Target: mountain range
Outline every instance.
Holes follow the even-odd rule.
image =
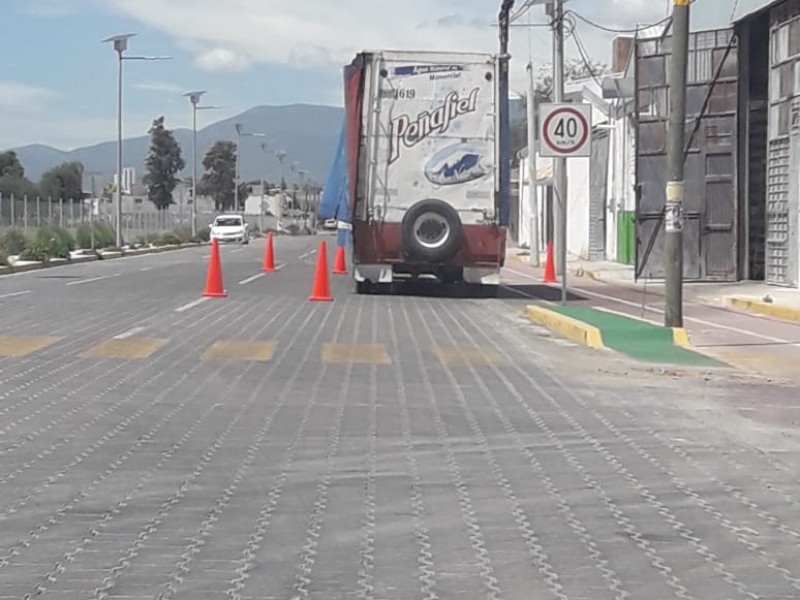
[[[233,117],[215,123],[197,131],[198,177],[203,173],[202,160],[208,150],[218,140],[236,140],[235,124],[241,123],[243,132],[263,133],[266,137],[241,136],[240,167],[242,181],[264,178],[272,182],[279,182],[282,170],[274,152],[278,149],[285,151],[284,172],[287,181],[297,181],[291,172],[291,164],[296,163],[308,172],[308,176],[322,185],[327,177],[344,117],[344,110],[338,107],[296,104],[284,106],[258,106]],[[116,171],[116,140],[68,151],[64,151],[38,144],[14,148],[30,180],[37,182],[43,173],[56,165],[69,161],[80,161],[87,172],[100,173],[96,177],[97,184],[111,181]],[[145,161],[150,145],[150,136],[145,136],[123,139],[123,166],[135,168],[136,181],[140,181],[145,172]],[[188,129],[174,129],[173,133],[181,146],[187,166],[182,177],[191,177],[192,162],[191,157],[192,131]],[[266,155],[261,146],[265,142],[269,143]]]
[[[235,124],[241,123],[243,132],[265,134],[265,138],[242,135],[240,139],[240,169],[242,181],[254,181],[263,178],[273,183],[280,182],[281,168],[274,151],[278,149],[286,152],[283,170],[287,183],[299,180],[291,171],[291,165],[295,162],[308,173],[309,178],[323,186],[328,175],[344,118],[344,109],[339,107],[301,104],[282,106],[258,106],[197,131],[198,177],[203,173],[202,160],[208,150],[218,140],[236,140]],[[40,144],[13,148],[24,167],[28,179],[37,183],[43,173],[56,165],[69,161],[80,161],[86,172],[95,174],[98,187],[113,180],[116,169],[116,140],[68,151],[64,151]],[[123,166],[135,168],[136,181],[140,182],[145,172],[145,162],[151,139],[146,135],[123,140]],[[187,165],[181,176],[191,178],[191,129],[177,129],[172,131],[180,145]],[[511,102],[511,119],[513,123],[524,118],[524,104],[514,98]],[[261,147],[265,141],[269,144],[267,154]]]

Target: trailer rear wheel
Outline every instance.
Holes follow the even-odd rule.
[[[407,211],[402,223],[403,244],[406,252],[414,258],[431,262],[443,262],[453,257],[460,247],[462,230],[460,217],[453,207],[443,201],[435,199],[428,199],[415,204]]]

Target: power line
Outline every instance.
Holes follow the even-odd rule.
[[[733,0],[730,21],[734,21],[738,7],[739,3],[739,0]]]
[[[615,28],[597,23],[585,17],[574,11],[570,10],[567,12],[587,24],[597,29],[612,33],[618,33],[622,34],[627,33],[637,33],[645,30],[654,27],[667,23],[671,18],[670,16],[648,25],[639,26],[634,28]]]
[[[535,0],[525,0],[517,9],[510,17],[510,22],[512,23],[520,18],[533,7]]]
[[[585,17],[574,11],[570,10],[566,12],[574,16],[590,26],[600,30],[612,33],[618,33],[622,34],[627,33],[635,34],[650,28],[665,24],[670,21],[672,17],[668,16],[652,24],[639,26],[634,28],[616,28],[600,24]],[[698,0],[691,0],[692,4]]]

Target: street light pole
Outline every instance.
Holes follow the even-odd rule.
[[[122,135],[123,131],[122,118],[123,72],[123,60],[145,60],[150,61],[167,60],[171,57],[144,56],[128,57],[123,55],[128,45],[128,40],[137,34],[129,33],[113,36],[106,39],[102,43],[113,43],[113,47],[118,56],[118,87],[117,110],[117,173],[115,221],[115,244],[120,249],[123,243],[122,230],[122,166],[123,162],[122,151],[123,140]]]
[[[192,167],[193,171],[192,182],[192,199],[191,220],[192,222],[191,229],[193,237],[197,235],[197,135],[197,111],[201,110],[218,109],[218,106],[198,106],[199,100],[206,92],[204,91],[193,91],[183,95],[189,98],[192,105]]]
[[[197,113],[197,104],[201,95],[203,92],[199,92],[195,94],[190,94],[190,100],[192,104],[192,161],[193,165],[192,182],[192,197],[191,220],[191,232],[193,239],[197,234],[197,213],[196,209],[197,203],[197,121],[196,117]]]
[[[284,169],[284,161],[287,155],[287,153],[283,150],[276,150],[275,155],[280,165],[280,175],[281,179],[279,183],[279,202],[277,220],[277,225],[282,227],[282,221],[285,198],[284,189],[285,178]]]
[[[240,147],[242,136],[257,137],[268,137],[263,133],[243,132],[241,123],[237,123],[235,126],[236,134],[237,134],[236,147],[235,187],[234,208],[236,212],[244,212],[244,208],[239,206],[240,201],[239,197],[240,177],[240,156],[241,152]]]
[[[123,49],[119,49],[115,43],[118,55],[118,97],[117,124],[118,128],[117,135],[117,180],[116,191],[117,197],[115,211],[115,244],[118,249],[122,247],[123,243],[122,230],[122,180],[123,158],[122,159],[123,145],[122,104],[123,88]]]
[[[240,152],[241,124],[236,123],[235,127],[237,135],[236,143],[235,172],[234,206],[234,211],[239,212],[239,196],[240,174]]]

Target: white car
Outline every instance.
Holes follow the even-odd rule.
[[[211,239],[217,239],[220,243],[231,242],[238,242],[244,244],[249,243],[248,226],[241,215],[233,214],[219,215],[215,218],[213,223],[209,225]]]

